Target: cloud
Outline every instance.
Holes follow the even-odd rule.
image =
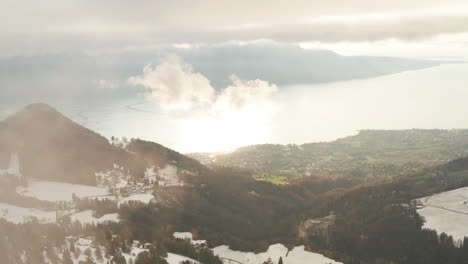
[[[194,34],[188,31],[179,36],[167,34],[165,38],[168,42],[176,40],[180,42],[187,42],[214,43],[227,40],[250,41],[261,39],[269,39],[281,42],[291,43],[310,42],[314,41],[323,43],[350,42],[361,42],[378,41],[395,39],[407,41],[417,41],[429,39],[444,34],[458,34],[468,32],[468,9],[461,10],[416,12],[402,13],[382,13],[327,16],[303,17],[297,20],[287,21],[273,21],[263,24],[239,25],[225,25]]]
[[[142,75],[129,78],[128,82],[134,85],[142,86],[147,90],[146,99],[159,105],[166,114],[174,117],[177,135],[173,135],[177,138],[176,148],[183,151],[191,151],[202,149],[208,149],[212,151],[219,151],[232,150],[240,146],[268,141],[272,133],[271,124],[281,104],[273,98],[278,91],[277,85],[259,79],[251,80],[243,80],[234,75],[230,75],[230,83],[222,89],[215,89],[204,75],[196,72],[179,57],[172,55],[163,58],[161,62],[155,67],[145,66]]]
[[[145,95],[147,99],[156,102],[165,112],[178,111],[183,111],[202,110],[214,116],[227,116],[233,113],[249,111],[254,107],[257,108],[263,108],[267,105],[271,105],[271,98],[279,90],[276,85],[259,79],[253,80],[243,80],[232,74],[230,78],[231,84],[224,88],[219,90],[215,89],[207,78],[200,73],[194,72],[191,66],[183,61],[182,58],[175,55],[169,55],[162,59],[161,63],[154,68],[149,65],[144,67],[142,75],[130,77],[127,81],[133,85],[146,87],[147,91]]]
[[[212,103],[215,94],[215,90],[211,85],[209,80],[199,73],[194,73],[191,66],[183,62],[180,57],[173,55],[165,58],[159,65],[154,68],[149,65],[144,67],[142,76],[132,77],[128,81],[134,85],[141,85],[149,90],[146,95],[148,99],[158,102],[163,109],[168,110],[186,110]]]
[[[266,81],[260,80],[259,79],[246,81],[239,79],[236,75],[231,75],[230,79],[232,84],[227,87],[220,92],[215,103],[213,105],[212,109],[214,113],[223,115],[224,113],[229,112],[241,111],[251,107],[255,107],[257,112],[265,109],[269,110],[272,108],[267,106],[272,106],[271,97],[278,91],[278,87],[274,84],[271,84]]]
[[[412,1],[402,0],[389,1],[357,0],[344,2],[340,0],[319,1],[301,0],[295,1],[279,0],[274,2],[263,0],[252,1],[242,0],[236,1],[210,0],[194,2],[185,0],[167,1],[158,0],[128,1],[85,1],[76,2],[53,0],[19,2],[7,0],[0,3],[0,16],[3,22],[0,26],[0,50],[4,56],[20,53],[39,53],[48,51],[89,50],[107,51],[111,49],[120,49],[179,43],[217,43],[231,40],[238,41],[250,41],[264,38],[282,42],[302,42],[373,41],[389,39],[416,40],[431,38],[438,35],[468,32],[468,5],[465,0],[416,0]]]

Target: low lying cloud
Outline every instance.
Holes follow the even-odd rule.
[[[217,115],[221,114],[222,115],[227,112],[242,111],[251,107],[255,107],[259,111],[262,109],[273,109],[273,104],[271,98],[278,90],[277,86],[262,80],[250,80],[246,81],[239,79],[236,75],[231,75],[230,80],[233,83],[221,91],[213,105],[212,110]]]
[[[271,100],[272,96],[278,91],[278,87],[274,84],[259,79],[253,80],[243,80],[232,74],[230,78],[231,84],[220,90],[216,90],[205,76],[200,73],[194,72],[193,68],[179,57],[175,55],[171,55],[164,58],[160,64],[155,67],[148,65],[144,67],[142,75],[130,77],[127,81],[133,85],[139,85],[147,88],[146,99],[156,102],[165,112],[180,111],[203,110],[213,116],[227,116],[233,113],[239,112],[250,111],[253,107],[257,108],[274,105]]]
[[[172,55],[165,58],[159,65],[154,68],[150,65],[144,67],[142,76],[131,77],[129,80],[130,84],[140,85],[148,89],[147,99],[156,101],[164,110],[189,110],[195,107],[204,106],[213,102],[215,94],[215,90],[211,85],[209,80],[200,73],[194,73],[192,67],[188,64],[184,63],[180,57]]]

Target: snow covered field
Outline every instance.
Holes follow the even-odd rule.
[[[25,208],[3,203],[0,203],[0,217],[10,222],[17,223],[21,223],[29,221],[33,218],[37,218],[40,223],[55,223],[56,219],[56,211],[45,211],[37,209],[29,208]],[[72,222],[78,221],[84,224],[90,224],[95,223],[95,224],[107,222],[119,222],[119,217],[117,213],[113,214],[107,214],[99,218],[94,218],[92,210],[86,210],[70,215],[70,217]]]
[[[309,252],[305,250],[303,246],[296,247],[292,250],[288,252],[288,250],[284,245],[280,244],[276,244],[270,246],[266,252],[256,254],[252,252],[244,252],[231,250],[228,246],[219,246],[213,249],[215,254],[222,258],[230,259],[246,264],[253,264],[262,263],[270,258],[276,264],[281,256],[285,264],[303,264],[307,263],[320,264],[335,264],[340,263],[326,257],[320,254]]]
[[[464,236],[468,236],[468,187],[466,187],[441,193],[431,196],[418,199],[425,207],[418,210],[418,213],[425,218],[426,222],[424,225],[425,228],[433,229],[440,233],[444,232],[453,236],[454,240],[463,239]]]
[[[92,196],[100,196],[107,195],[108,191],[104,188],[77,184],[64,183],[60,182],[44,181],[30,180],[27,187],[17,187],[16,191],[20,194],[26,196],[33,197],[42,200],[55,202],[58,201],[72,201],[72,194],[74,194],[78,197],[82,198]]]
[[[219,246],[213,249],[214,254],[222,258],[234,260],[246,264],[257,264],[262,263],[270,258],[276,264],[281,256],[285,264],[303,264],[307,263],[320,264],[336,264],[340,263],[326,257],[320,254],[309,252],[305,250],[304,246],[299,246],[290,251],[282,244],[276,244],[270,246],[266,252],[256,254],[252,252],[244,252],[231,250],[228,245]],[[173,237],[181,239],[189,239],[193,244],[206,243],[206,240],[193,240],[193,235],[189,232],[174,232]]]
[[[0,203],[0,218],[4,218],[6,220],[10,222],[17,223],[21,223],[30,220],[34,217],[38,219],[40,223],[50,223],[55,222],[56,218],[56,211],[44,211],[36,209],[26,208],[16,206],[4,203]]]

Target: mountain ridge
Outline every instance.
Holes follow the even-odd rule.
[[[104,171],[112,170],[115,163],[123,167],[137,177],[142,177],[147,169],[153,166],[162,167],[173,162],[180,161],[184,167],[198,171],[206,171],[205,167],[198,162],[170,149],[158,144],[137,139],[131,140],[125,147],[119,147],[113,144],[106,138],[97,133],[74,122],[47,104],[39,103],[29,105],[0,122],[0,167],[6,167],[12,153],[19,153],[19,158],[22,165],[22,173],[27,177],[46,180],[53,180],[92,185],[96,184],[95,174]]]

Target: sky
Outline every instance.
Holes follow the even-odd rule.
[[[351,43],[364,43],[391,40],[398,40],[410,42],[426,41],[441,35],[448,35],[446,39],[455,40],[454,36],[468,32],[468,3],[463,0],[422,0],[408,1],[404,0],[386,1],[358,0],[348,1],[344,4],[341,0],[318,1],[302,0],[289,1],[285,0],[269,1],[264,0],[248,1],[204,0],[200,1],[180,0],[173,1],[157,0],[105,0],[99,1],[83,0],[79,1],[47,0],[40,1],[30,0],[5,0],[1,3],[0,16],[3,22],[0,26],[0,49],[2,55],[25,54],[77,50],[86,50],[92,52],[147,47],[178,44],[183,45],[210,44],[228,41],[242,42],[266,39],[289,43],[311,43],[334,44],[338,42]],[[456,41],[466,44],[467,39],[465,35]]]
[[[281,0],[272,1],[176,0],[103,0],[99,1],[41,0],[2,0],[0,6],[0,118],[8,115],[19,105],[42,101],[64,109],[77,109],[88,112],[103,105],[111,105],[116,109],[108,114],[117,116],[121,109],[155,116],[159,123],[151,129],[137,133],[121,128],[134,136],[140,136],[186,151],[226,151],[248,144],[275,142],[283,143],[329,139],[351,133],[357,126],[331,126],[316,135],[312,126],[306,130],[308,137],[293,131],[285,131],[284,127],[297,127],[288,120],[305,120],[316,105],[295,107],[292,87],[300,86],[319,91],[318,85],[384,76],[412,70],[421,70],[443,64],[468,60],[468,2],[464,0],[402,0],[386,1],[364,0],[341,1]],[[361,126],[386,128],[384,124],[371,118]],[[303,93],[303,97],[317,104],[318,93]],[[333,106],[344,98],[323,97]],[[449,125],[435,122],[434,127],[454,127],[455,123]],[[411,124],[392,125],[387,127],[411,128]],[[335,110],[329,116],[340,116],[341,110]],[[414,115],[415,125],[422,116]],[[326,120],[319,127],[328,127]],[[108,128],[97,132],[110,133]],[[462,88],[466,79],[460,78]],[[391,91],[380,90],[383,95]],[[167,131],[160,132],[161,125]],[[428,109],[432,106],[421,104]]]

